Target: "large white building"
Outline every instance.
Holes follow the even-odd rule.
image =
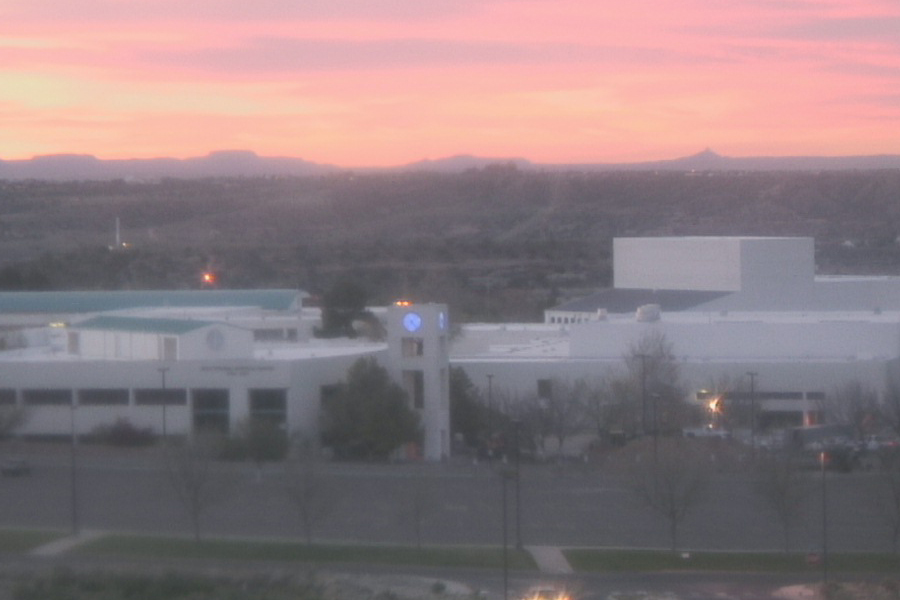
[[[549,380],[593,379],[622,371],[626,355],[647,335],[662,335],[672,347],[683,383],[694,398],[718,380],[749,383],[765,424],[810,424],[820,420],[824,403],[839,387],[856,382],[882,395],[900,380],[900,278],[816,278],[811,238],[632,238],[615,240],[615,286],[591,297],[546,311],[545,323],[456,326],[451,332],[444,304],[394,305],[381,312],[388,336],[385,342],[315,339],[311,334],[319,315],[302,307],[302,293],[285,290],[111,293],[0,293],[0,405],[22,405],[30,415],[21,432],[30,435],[84,434],[120,418],[157,431],[188,433],[206,425],[228,430],[248,417],[263,416],[280,422],[289,430],[315,436],[321,403],[359,357],[374,356],[408,392],[411,404],[421,415],[425,433],[423,457],[435,461],[450,452],[449,367],[462,367],[475,384],[507,401],[543,393]]]

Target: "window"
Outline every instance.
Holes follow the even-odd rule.
[[[0,406],[10,406],[16,404],[16,391],[13,389],[0,389]]]
[[[249,391],[250,405],[250,417],[256,419],[265,419],[277,425],[282,426],[287,424],[287,391],[284,389],[254,389]]]
[[[225,389],[196,389],[192,391],[194,432],[209,431],[228,434],[230,418],[229,411],[229,391]]]
[[[404,337],[401,342],[402,352],[402,357],[407,358],[421,356],[423,355],[424,347],[423,338]]]
[[[50,406],[54,405],[63,406],[72,406],[72,391],[68,389],[29,389],[22,392],[24,405],[37,406]]]
[[[404,387],[411,399],[414,408],[419,409],[424,408],[424,375],[422,371],[416,370],[408,370],[403,372]]]
[[[126,389],[85,389],[78,391],[78,399],[79,405],[92,406],[101,406],[128,405],[129,401],[129,391]]]
[[[187,393],[185,389],[171,388],[157,388],[153,389],[136,389],[134,392],[136,405],[143,405],[158,406],[165,405],[169,406],[176,405],[186,405],[187,401]]]

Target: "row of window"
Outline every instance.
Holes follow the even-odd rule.
[[[140,406],[178,406],[187,404],[188,390],[183,388],[154,388],[130,390],[126,388],[101,388],[97,389],[24,389],[20,391],[22,406],[71,406],[76,398],[78,406],[126,406],[130,404],[133,392],[134,404]],[[248,391],[251,412],[269,415],[282,415],[286,414],[287,398],[287,389],[252,389]],[[207,410],[228,410],[230,393],[228,389],[192,389],[190,392],[196,409]],[[0,406],[11,406],[17,404],[17,391],[13,389],[0,389]]]

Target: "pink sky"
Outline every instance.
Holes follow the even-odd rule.
[[[0,159],[17,159],[62,152],[88,153],[103,158],[189,157],[223,149],[248,149],[267,156],[291,156],[348,167],[390,165],[463,153],[497,157],[522,157],[541,162],[625,162],[680,157],[709,147],[729,156],[900,154],[900,1],[888,0],[635,0],[616,3],[588,0],[5,0],[0,3]]]

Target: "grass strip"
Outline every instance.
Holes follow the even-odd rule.
[[[0,553],[21,554],[27,553],[42,545],[67,536],[67,533],[44,531],[9,529],[11,530],[0,530]]]
[[[502,568],[503,558],[502,548],[484,547],[421,547],[399,546],[306,544],[290,542],[250,541],[211,539],[198,542],[183,538],[110,534],[80,545],[73,551],[82,554],[99,554],[140,557],[194,558],[236,560],[311,562],[322,563],[364,563],[429,566]],[[530,554],[524,551],[508,549],[509,569],[536,570],[536,566]]]
[[[567,549],[564,554],[574,570],[583,572],[684,571],[783,572],[822,571],[821,557],[805,554],[785,553],[696,552],[686,553],[664,551],[634,550]],[[835,553],[827,556],[829,570],[845,572],[897,573],[900,569],[900,555],[885,553]]]

